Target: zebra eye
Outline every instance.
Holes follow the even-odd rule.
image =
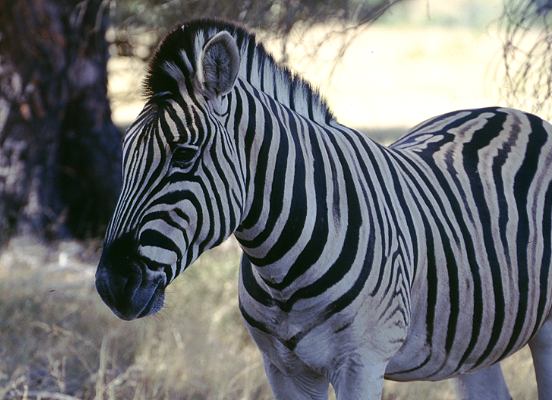
[[[198,152],[198,146],[190,145],[180,145],[174,149],[172,157],[172,161],[175,166],[182,168],[189,166],[195,159]]]

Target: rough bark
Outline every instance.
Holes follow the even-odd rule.
[[[5,0],[0,3],[0,244],[13,234],[33,234],[48,238],[69,235],[83,236],[98,233],[112,209],[120,184],[120,133],[111,120],[111,114],[107,93],[107,44],[105,38],[107,2],[100,0],[87,0],[78,2],[67,0]]]

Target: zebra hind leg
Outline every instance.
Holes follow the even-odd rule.
[[[538,333],[533,337],[529,343],[533,361],[537,382],[538,394],[539,400],[552,399],[552,318],[549,318],[540,329]]]
[[[472,373],[461,375],[454,378],[457,395],[459,400],[473,400],[477,399],[494,400],[510,400],[511,398],[499,364],[498,363],[488,367],[484,368]]]

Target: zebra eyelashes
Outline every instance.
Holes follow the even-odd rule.
[[[185,170],[190,170],[198,156],[199,152],[199,146],[195,145],[185,144],[180,144],[175,147],[172,154],[171,163],[174,167]]]

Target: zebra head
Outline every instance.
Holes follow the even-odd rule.
[[[240,65],[240,55],[235,38],[226,30],[215,33],[203,32],[191,38],[184,26],[167,37],[161,45],[151,64],[146,84],[150,96],[142,112],[127,131],[123,146],[123,186],[105,237],[103,253],[96,273],[96,287],[101,297],[118,317],[129,320],[154,313],[162,308],[165,287],[204,251],[219,244],[235,230],[241,219],[244,200],[243,173],[239,170],[240,162],[233,135],[225,126],[228,122],[228,112],[219,111],[229,104],[227,96],[233,89]]]

